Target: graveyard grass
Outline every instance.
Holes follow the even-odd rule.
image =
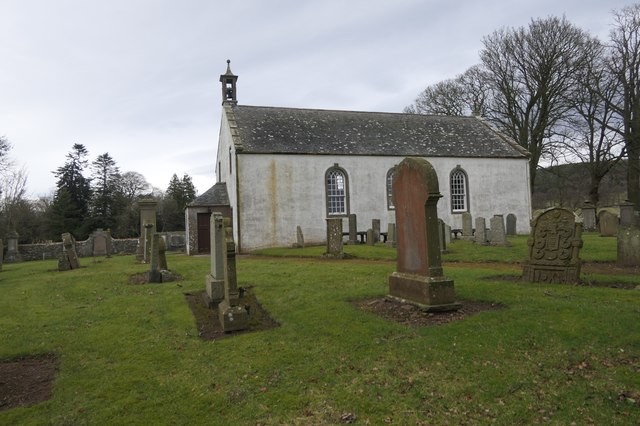
[[[250,287],[264,307],[281,327],[215,341],[201,341],[183,293],[202,291],[209,268],[208,257],[168,256],[169,267],[184,278],[180,281],[160,284],[129,284],[129,277],[147,268],[134,262],[133,256],[81,260],[82,269],[58,273],[54,260],[5,265],[0,275],[0,359],[10,359],[29,354],[56,354],[59,361],[52,399],[36,405],[0,411],[0,424],[338,424],[355,420],[355,424],[485,424],[528,424],[548,421],[555,424],[638,424],[640,418],[640,291],[585,286],[528,284],[503,279],[504,275],[518,277],[526,246],[526,237],[509,238],[513,247],[478,247],[465,241],[454,241],[444,259],[445,274],[454,279],[458,298],[503,303],[504,309],[484,312],[447,325],[417,328],[399,325],[356,309],[349,301],[386,295],[387,277],[394,269],[395,250],[384,246],[344,246],[357,259],[331,260],[321,258],[324,248],[265,250],[266,256],[239,256],[237,264],[239,286]],[[583,256],[588,262],[611,262],[615,256],[615,239],[586,235]],[[638,281],[638,276],[602,276],[597,279]]]

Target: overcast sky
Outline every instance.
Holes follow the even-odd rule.
[[[28,171],[29,196],[52,195],[56,178],[51,172],[63,165],[74,143],[82,143],[88,149],[91,161],[107,151],[123,172],[138,171],[154,186],[165,191],[172,174],[190,174],[200,195],[215,183],[214,169],[220,119],[221,94],[219,76],[225,72],[227,58],[238,79],[239,104],[351,110],[400,112],[427,86],[455,76],[477,63],[483,37],[502,27],[525,27],[531,19],[565,15],[570,22],[606,40],[613,20],[611,12],[633,2],[611,0],[287,0],[0,0],[0,131],[13,145],[11,156]]]

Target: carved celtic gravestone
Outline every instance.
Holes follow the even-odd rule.
[[[523,280],[530,282],[555,283],[573,283],[579,281],[581,262],[579,256],[579,251],[582,245],[582,223],[576,222],[576,217],[572,211],[561,208],[552,208],[545,211],[531,221],[531,233],[528,239],[528,257],[523,264]]]
[[[344,257],[343,248],[343,237],[342,218],[326,218],[327,234],[326,251],[325,256],[332,257],[340,258]]]
[[[218,317],[221,325],[224,332],[236,331],[243,330],[249,327],[250,314],[248,308],[240,304],[241,298],[240,292],[237,285],[235,251],[235,243],[233,237],[233,231],[230,218],[224,218],[224,247],[227,251],[223,257],[224,271],[224,300],[218,304]]]
[[[421,158],[406,158],[396,167],[392,185],[396,219],[397,257],[397,270],[389,276],[389,298],[409,302],[427,311],[437,311],[456,310],[461,306],[455,302],[454,286],[453,281],[443,276],[439,238],[439,228],[437,212],[437,202],[442,196],[439,191],[437,175],[430,163]]]
[[[76,250],[74,237],[69,233],[63,233],[62,236],[63,249],[61,254],[59,258],[59,262],[58,269],[61,271],[73,269],[78,269],[80,266]]]

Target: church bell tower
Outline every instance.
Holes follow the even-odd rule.
[[[222,101],[223,105],[229,103],[233,104],[237,104],[236,91],[236,84],[238,77],[231,72],[230,65],[230,60],[227,60],[227,69],[225,74],[220,75],[220,81],[222,84]]]

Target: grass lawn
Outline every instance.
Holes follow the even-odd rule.
[[[526,250],[526,237],[515,237],[510,248],[480,247],[456,240],[445,257],[445,274],[454,279],[458,298],[504,303],[505,309],[485,312],[447,325],[417,328],[398,325],[352,307],[349,300],[386,295],[387,277],[394,269],[395,250],[382,246],[345,246],[357,259],[339,261],[320,258],[324,248],[265,250],[266,256],[239,256],[237,265],[239,286],[251,287],[265,309],[281,324],[279,328],[213,341],[201,341],[183,294],[202,290],[209,267],[208,257],[168,256],[169,267],[183,277],[182,281],[159,284],[131,285],[127,278],[147,268],[135,263],[133,256],[81,260],[83,269],[58,273],[54,260],[5,265],[0,277],[0,359],[11,359],[27,354],[56,353],[60,361],[52,398],[40,404],[0,411],[0,424],[339,424],[354,419],[356,424],[527,424],[547,421],[553,424],[639,424],[640,416],[640,291],[593,287],[527,284],[500,279],[497,275],[517,275]],[[615,260],[615,239],[586,234],[582,258],[592,263]],[[638,276],[626,276],[625,280],[640,282]],[[466,262],[491,262],[473,266]]]

